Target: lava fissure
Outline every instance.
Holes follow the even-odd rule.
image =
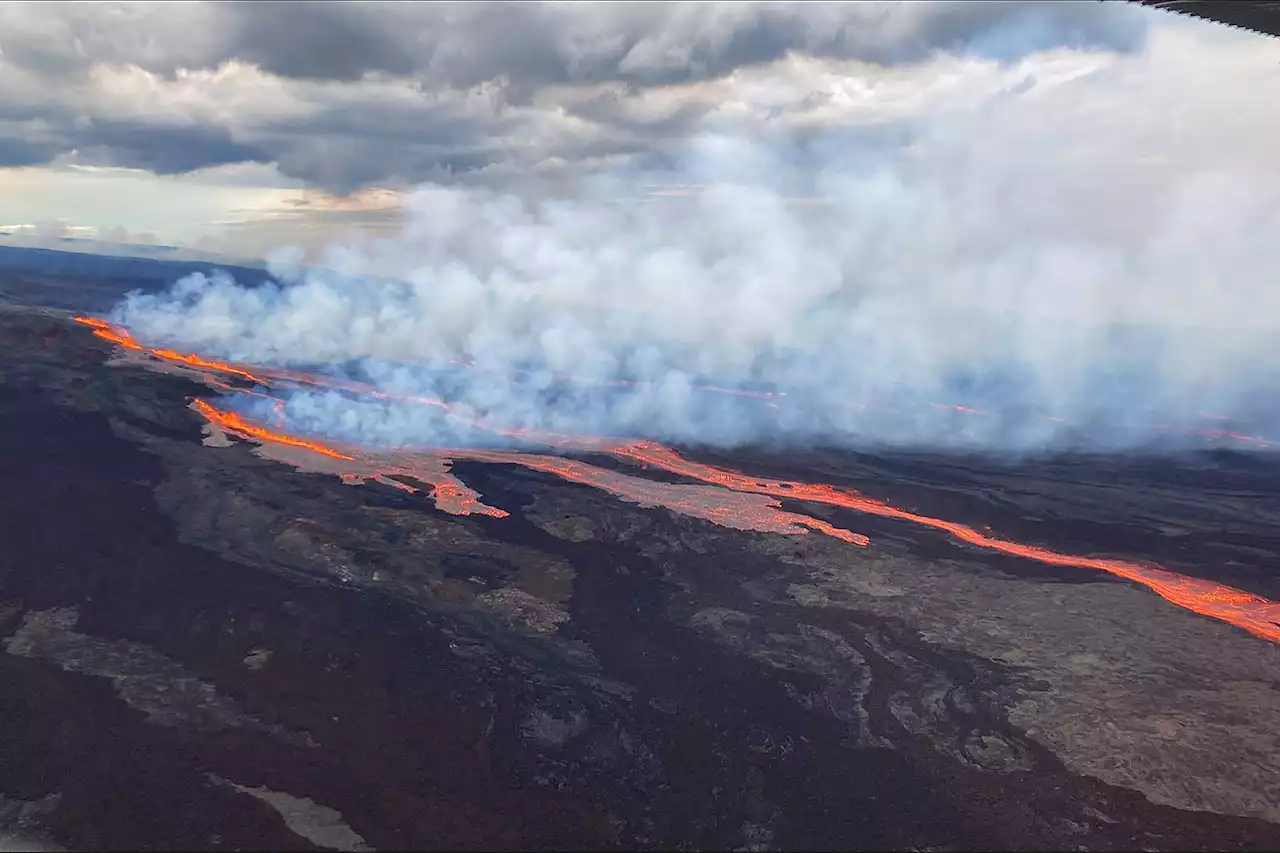
[[[265,381],[255,374],[241,368],[222,362],[208,360],[194,354],[183,354],[171,349],[147,347],[138,342],[130,333],[121,328],[97,319],[83,316],[77,316],[72,319],[93,329],[93,335],[130,350],[142,352],[164,361],[183,364],[194,368],[239,376],[255,383],[265,385]]]
[[[256,372],[191,354],[142,346],[126,331],[95,318],[77,317],[76,321],[94,329],[94,335],[129,349],[200,370],[239,376],[269,389],[271,380],[320,386],[386,399],[434,405],[480,429],[558,449],[599,451],[642,468],[650,466],[706,484],[673,484],[627,475],[563,457],[497,450],[371,451],[353,448],[348,452],[284,433],[284,401],[273,398],[279,428],[272,430],[198,399],[192,407],[219,429],[263,444],[312,453],[328,461],[355,465],[333,471],[347,482],[374,480],[406,491],[416,491],[394,476],[429,484],[438,507],[458,515],[477,513],[503,518],[507,512],[481,503],[477,494],[451,474],[449,466],[454,459],[516,465],[609,492],[640,505],[660,506],[736,529],[792,534],[817,531],[858,546],[869,545],[869,538],[801,513],[783,510],[780,500],[817,503],[937,529],[968,545],[1050,565],[1091,568],[1144,586],[1179,607],[1235,625],[1261,638],[1280,643],[1280,605],[1261,596],[1152,565],[1120,559],[1071,555],[991,536],[966,525],[901,509],[846,489],[824,484],[772,480],[690,460],[657,441],[612,442],[602,439],[501,429],[460,415],[448,402],[436,398],[393,395],[364,383],[281,370],[255,368]],[[1223,430],[1213,430],[1216,435],[1252,440]],[[964,413],[985,414],[977,410],[949,407]],[[218,387],[242,393],[219,381]]]

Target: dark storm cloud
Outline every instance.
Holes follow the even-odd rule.
[[[1142,44],[1142,20],[1121,5],[1071,2],[881,3],[750,3],[713,5],[700,3],[437,3],[261,2],[229,3],[220,6],[233,24],[221,57],[246,59],[282,76],[351,81],[368,72],[422,76],[443,85],[464,87],[502,78],[523,91],[549,84],[621,81],[642,85],[660,85],[721,77],[737,69],[772,62],[794,51],[814,56],[892,64],[922,60],[937,51],[969,51],[1004,59],[1055,46],[1132,50]]]
[[[373,8],[350,2],[271,2],[264,0],[252,3],[226,2],[217,4],[229,26],[220,59],[242,59],[280,76],[332,80],[354,80],[371,71],[405,76],[415,71],[418,59],[413,45],[421,40],[421,28],[431,13],[417,15],[410,4],[382,4]]]
[[[499,151],[463,150],[406,141],[389,145],[386,139],[366,139],[354,136],[309,138],[300,136],[282,139],[274,154],[275,161],[284,174],[298,176],[337,195],[344,195],[365,186],[376,185],[408,186],[424,180],[449,181],[467,173],[477,171],[497,161],[504,153]]]
[[[441,86],[464,87],[498,79],[531,89],[551,83],[624,81],[649,86],[709,79],[793,53],[887,64],[918,61],[937,51],[975,52],[1003,59],[1058,45],[1129,51],[1141,45],[1145,19],[1125,3],[994,0],[980,2],[732,3],[671,2],[575,3],[496,2],[445,3],[259,0],[194,4],[7,4],[2,18],[5,56],[12,62],[36,71],[63,74],[100,62],[134,64],[158,73],[215,66],[230,59],[251,62],[281,77],[352,81],[368,73],[419,76]]]
[[[342,193],[369,183],[411,183],[487,171],[509,175],[545,160],[565,163],[639,153],[701,130],[716,104],[693,97],[663,108],[636,109],[640,98],[675,84],[699,83],[796,54],[900,66],[946,51],[1009,60],[1056,45],[1130,51],[1142,45],[1147,17],[1130,4],[1053,2],[889,3],[457,3],[259,2],[50,4],[11,2],[0,7],[0,117],[40,124],[40,144],[1,131],[0,163],[18,165],[75,151],[93,160],[169,173],[234,162],[275,162],[286,174]],[[133,67],[158,76],[157,84],[133,81],[128,103],[105,96],[94,75]],[[227,90],[213,72],[248,65],[269,76],[257,88]],[[164,86],[183,87],[182,97],[163,101]],[[275,96],[280,90],[300,107],[294,110]]]
[[[698,125],[714,107],[710,104],[694,101],[683,102],[670,113],[655,117],[643,118],[633,115],[627,108],[622,94],[614,90],[565,106],[566,112],[576,117],[617,130],[632,131],[659,138],[680,134]]]
[[[57,152],[56,148],[38,144],[25,139],[8,137],[7,135],[0,135],[0,166],[16,167],[38,165],[49,161]],[[4,130],[0,129],[0,134],[4,134]]]
[[[263,149],[235,141],[225,129],[211,126],[171,126],[107,120],[97,120],[72,137],[74,149],[101,152],[110,165],[147,170],[162,175],[186,173],[201,168],[244,162],[263,161],[269,156]]]

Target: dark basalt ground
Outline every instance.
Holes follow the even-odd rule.
[[[511,466],[459,462],[454,472],[510,518],[445,516],[424,499],[376,484],[354,487],[257,457],[248,445],[208,448],[187,400],[208,390],[184,378],[106,364],[111,349],[60,316],[26,309],[0,312],[0,841],[79,849],[737,848],[910,849],[1275,849],[1279,846],[1280,662],[1273,645],[1089,570],[1054,568],[968,549],[917,526],[819,507],[803,508],[873,537],[865,551],[825,538],[740,533]],[[1227,456],[1189,461],[1062,460],[1004,468],[971,460],[807,454],[786,461],[762,453],[709,459],[764,474],[842,483],[911,508],[1066,550],[1128,554],[1274,596],[1280,490],[1272,462]]]

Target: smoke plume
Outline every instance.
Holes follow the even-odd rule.
[[[967,90],[881,120],[745,133],[729,127],[665,152],[662,172],[634,170],[587,177],[559,195],[459,186],[423,186],[409,197],[407,222],[399,238],[334,245],[318,271],[284,251],[272,266],[278,284],[250,288],[223,276],[191,276],[161,294],[131,294],[114,315],[141,338],[232,360],[290,366],[327,366],[397,392],[441,397],[502,425],[585,434],[622,434],[725,445],[749,442],[958,447],[1000,452],[1175,443],[1209,417],[1259,430],[1277,426],[1280,248],[1280,172],[1268,146],[1278,124],[1263,92],[1280,93],[1276,48],[1256,40],[1201,44],[1195,32],[1175,28],[1158,34],[1140,56],[1060,52],[1002,68],[975,60],[953,65]],[[291,428],[370,443],[453,444],[478,440],[431,406],[356,400],[335,392],[298,391],[289,406]],[[727,395],[705,385],[753,392]]]

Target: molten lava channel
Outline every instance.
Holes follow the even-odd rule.
[[[237,414],[216,409],[205,401],[196,399],[192,404],[198,412],[212,422],[219,424],[223,429],[248,438],[302,449],[335,459],[351,461],[354,457],[340,453],[320,443],[300,439],[250,423]]]
[[[1192,611],[1228,622],[1274,642],[1280,642],[1280,605],[1263,597],[1227,586],[1179,574],[1157,566],[1116,559],[1075,556],[993,537],[965,525],[900,509],[881,501],[827,485],[776,481],[752,477],[733,471],[686,460],[670,448],[655,442],[637,442],[614,449],[615,455],[672,472],[719,484],[725,488],[785,495],[794,500],[832,505],[862,513],[905,521],[940,530],[970,545],[1051,565],[1094,569],[1146,586],[1168,601]]]
[[[461,450],[379,452],[320,443],[257,424],[198,399],[192,405],[215,429],[254,441],[274,458],[314,470],[327,470],[354,484],[372,480],[416,493],[404,478],[430,485],[437,507],[458,515],[482,514],[501,519],[509,513],[481,503],[478,495],[449,471],[453,460],[517,465],[602,490],[640,505],[657,506],[736,529],[788,534],[817,531],[860,547],[869,544],[868,538],[796,511],[784,510],[780,501],[823,504],[863,514],[899,520],[939,530],[968,545],[1050,565],[1093,569],[1145,586],[1176,606],[1235,625],[1261,638],[1280,643],[1280,604],[1241,590],[1135,561],[1073,555],[993,537],[966,525],[904,510],[846,489],[823,484],[771,480],[690,460],[654,440],[611,443],[598,439],[494,430],[508,436],[522,436],[554,448],[602,451],[642,468],[649,466],[693,480],[700,484],[668,484],[556,456],[505,451]],[[270,369],[248,369],[170,350],[142,346],[126,331],[99,320],[81,317],[76,320],[94,329],[94,335],[132,350],[200,370],[239,376],[269,388],[272,380],[336,388],[377,397],[436,405],[453,414],[450,404],[433,398],[395,397],[361,383]],[[283,401],[276,400],[277,421],[284,422]]]
[[[508,512],[481,503],[478,495],[450,473],[451,463],[461,460],[515,465],[602,490],[641,506],[661,506],[683,515],[703,519],[737,530],[799,535],[814,530],[853,544],[865,546],[870,542],[866,537],[800,513],[783,510],[779,501],[767,495],[728,490],[715,485],[671,484],[615,472],[580,461],[553,456],[514,452],[465,449],[424,452],[402,451],[384,452],[319,444],[253,424],[236,413],[219,409],[202,400],[193,401],[192,408],[219,430],[266,445],[270,457],[315,471],[318,462],[289,451],[303,450],[324,457],[318,469],[339,475],[345,482],[357,484],[372,480],[411,492],[417,491],[402,480],[411,480],[430,485],[438,508],[456,515],[481,514],[505,518]]]
[[[266,384],[263,380],[254,374],[230,364],[205,359],[193,354],[183,354],[171,349],[159,349],[144,346],[135,340],[131,334],[125,330],[99,319],[78,316],[73,318],[77,322],[94,329],[94,335],[129,350],[141,352],[164,361],[181,364],[198,369],[239,376],[255,383]]]

